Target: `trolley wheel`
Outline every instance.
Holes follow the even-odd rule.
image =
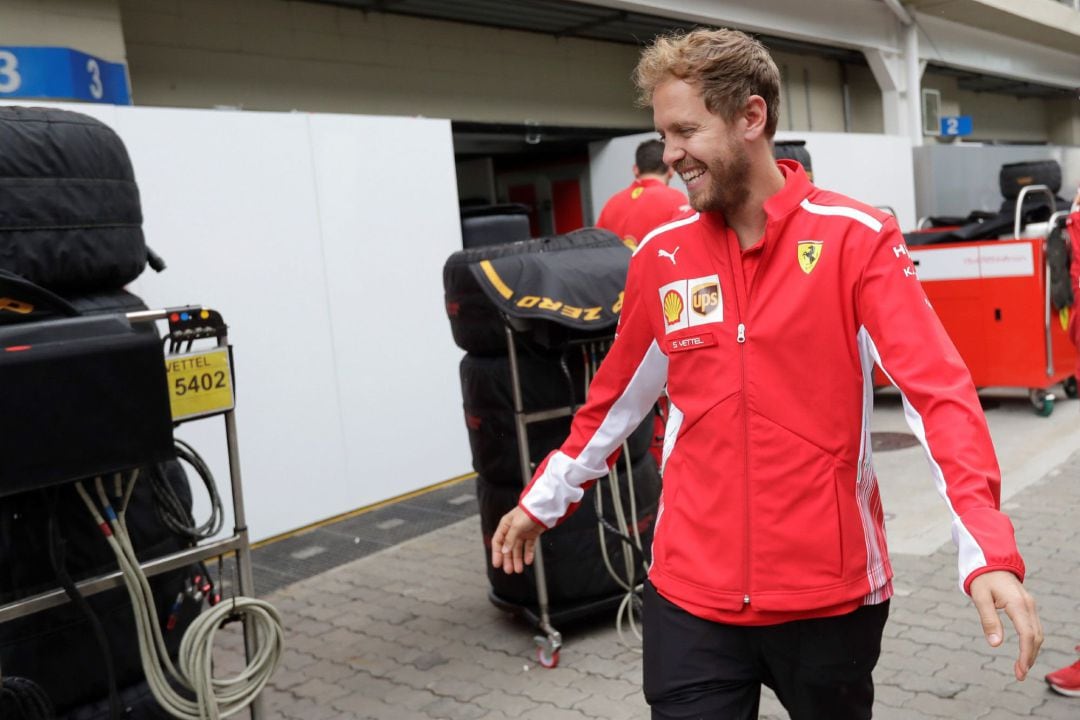
[[[1080,388],[1078,388],[1077,378],[1074,376],[1068,376],[1063,382],[1064,391],[1067,397],[1071,399],[1076,399],[1080,394]]]
[[[558,666],[559,659],[559,650],[548,651],[547,647],[542,646],[537,648],[537,659],[540,665],[545,668],[552,669]]]
[[[552,635],[538,635],[533,637],[537,647],[536,655],[538,663],[542,666],[549,669],[554,668],[558,665],[559,657],[559,650],[561,646],[561,637],[557,632]]]
[[[1053,413],[1055,399],[1054,395],[1042,389],[1031,389],[1029,392],[1029,398],[1035,413],[1041,417],[1048,417]]]

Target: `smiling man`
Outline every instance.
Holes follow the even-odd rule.
[[[493,539],[493,565],[518,573],[533,559],[536,538],[571,512],[589,484],[607,472],[607,459],[666,387],[671,404],[663,454],[663,491],[644,596],[644,690],[654,718],[756,718],[762,683],[770,686],[795,720],[871,718],[873,677],[893,589],[881,503],[871,455],[872,371],[876,363],[901,390],[909,423],[928,455],[931,477],[951,514],[962,591],[970,595],[990,646],[1003,644],[1002,609],[1020,637],[1015,677],[1024,680],[1043,640],[1034,601],[1021,584],[1025,571],[1010,521],[1000,510],[1000,473],[985,421],[968,372],[925,297],[893,216],[813,185],[797,162],[773,159],[771,144],[779,116],[780,81],[777,67],[761,43],[738,31],[701,31],[658,38],[642,55],[634,77],[665,145],[664,160],[683,176],[695,214],[657,228],[644,239],[631,261],[617,339],[596,376],[566,442],[543,462],[515,508],[502,519]]]

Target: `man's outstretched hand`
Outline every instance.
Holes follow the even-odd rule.
[[[526,565],[532,564],[535,556],[535,544],[538,537],[546,528],[532,520],[520,507],[516,507],[502,517],[492,537],[492,563],[494,568],[502,568],[505,573],[522,573]]]
[[[1018,680],[1023,681],[1034,663],[1044,639],[1042,625],[1037,613],[1035,600],[1026,590],[1015,575],[1006,571],[989,571],[975,578],[970,585],[970,593],[979,615],[983,630],[989,644],[993,647],[999,647],[1004,641],[1003,627],[998,611],[1003,609],[1012,622],[1018,634],[1020,647],[1018,659],[1014,665],[1014,673]]]

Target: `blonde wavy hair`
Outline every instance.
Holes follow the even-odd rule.
[[[632,77],[639,91],[638,104],[643,107],[651,106],[654,89],[663,82],[673,77],[699,87],[707,109],[730,122],[753,94],[762,97],[767,105],[766,137],[773,138],[779,121],[780,73],[768,50],[757,40],[738,30],[726,29],[710,30],[698,29],[687,33],[679,31],[659,36],[643,52]]]

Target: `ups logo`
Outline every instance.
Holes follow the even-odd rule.
[[[691,288],[691,308],[697,314],[701,316],[706,316],[718,307],[720,303],[720,299],[719,295],[720,291],[719,284],[710,282],[698,285]]]

